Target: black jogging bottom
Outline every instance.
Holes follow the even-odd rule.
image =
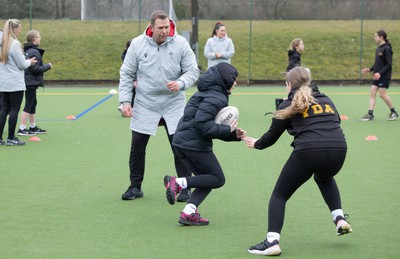
[[[293,151],[284,166],[282,170],[272,193],[269,204],[268,215],[268,232],[275,232],[280,233],[282,229],[284,221],[286,203],[298,188],[306,182],[313,176],[326,203],[330,211],[342,208],[341,205],[340,193],[334,177],[341,169],[344,163],[346,155],[346,149],[340,149],[336,150],[328,149],[323,150]]]

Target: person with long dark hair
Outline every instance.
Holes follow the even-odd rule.
[[[231,64],[231,59],[235,53],[233,41],[227,35],[226,26],[220,22],[217,22],[212,32],[211,37],[207,40],[204,51],[204,55],[208,60],[208,68],[209,68],[223,62]]]
[[[35,57],[26,60],[23,52],[21,43],[18,41],[18,37],[21,31],[21,24],[19,20],[15,19],[10,19],[6,21],[3,31],[3,34],[0,40],[0,90],[2,97],[2,108],[0,112],[0,145],[17,146],[25,145],[25,142],[20,140],[15,136],[15,132],[18,116],[23,98],[23,94],[26,89],[24,77],[24,70],[37,62]],[[9,114],[8,127],[8,137],[6,143],[2,138],[6,121]]]
[[[302,67],[295,67],[286,74],[286,82],[288,98],[282,102],[274,113],[271,125],[268,131],[258,139],[247,137],[243,138],[247,147],[261,150],[272,146],[286,130],[295,138],[292,143],[293,151],[283,167],[270,198],[268,213],[268,231],[266,239],[262,242],[248,248],[248,253],[262,255],[278,255],[282,252],[279,243],[282,228],[284,223],[286,203],[295,192],[299,188],[313,176],[316,183],[329,209],[336,228],[336,234],[340,236],[353,232],[342,209],[340,193],[334,177],[341,169],[346,158],[347,146],[344,134],[340,126],[340,117],[334,104],[328,96],[319,92],[317,88],[311,87],[311,79],[310,72]]]
[[[378,30],[374,35],[374,39],[378,46],[375,53],[375,60],[374,64],[369,68],[365,68],[361,71],[366,74],[373,72],[373,79],[370,91],[369,108],[368,113],[359,120],[366,121],[370,121],[374,119],[373,111],[375,107],[376,103],[376,95],[379,91],[379,95],[390,109],[390,113],[387,120],[394,120],[398,119],[399,115],[396,111],[392,103],[391,98],[387,95],[387,91],[390,83],[392,71],[392,59],[393,53],[391,43],[387,37],[387,33],[383,30]]]

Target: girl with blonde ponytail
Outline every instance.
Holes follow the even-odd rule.
[[[291,118],[296,114],[301,113],[312,104],[316,103],[315,99],[312,95],[312,90],[310,87],[311,80],[311,76],[309,70],[305,68],[301,67],[294,68],[286,74],[286,85],[288,92],[298,89],[296,93],[290,106],[282,110],[279,110],[274,113],[274,118],[281,119]]]
[[[274,114],[269,130],[258,139],[247,137],[243,138],[247,147],[261,150],[273,145],[285,131],[295,137],[292,143],[293,151],[282,169],[270,198],[268,213],[268,232],[264,241],[248,248],[248,253],[262,255],[279,255],[281,251],[279,240],[284,221],[286,203],[299,187],[313,177],[331,213],[336,229],[336,235],[350,234],[352,230],[342,209],[340,193],[334,177],[341,169],[345,160],[347,149],[346,141],[340,125],[340,118],[335,106],[331,99],[314,87],[310,87],[311,77],[308,69],[301,67],[295,67],[286,75],[286,85],[289,97],[281,103]]]
[[[18,115],[23,97],[24,91],[26,90],[24,78],[24,70],[32,65],[36,64],[37,61],[35,57],[26,60],[23,52],[21,43],[17,40],[22,28],[19,21],[15,19],[10,19],[6,21],[0,41],[0,89],[2,105],[2,108],[0,112],[0,145],[17,146],[23,145],[26,143],[15,137],[15,130],[18,119]],[[8,136],[7,141],[4,141],[2,137],[7,117],[9,115],[8,126]]]

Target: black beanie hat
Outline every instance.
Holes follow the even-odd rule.
[[[217,64],[217,69],[223,82],[226,89],[227,90],[231,89],[231,88],[236,80],[237,76],[238,76],[238,72],[231,64],[224,62]]]

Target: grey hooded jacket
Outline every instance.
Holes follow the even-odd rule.
[[[148,26],[143,34],[133,39],[120,70],[119,95],[119,101],[122,103],[130,103],[132,100],[132,92],[134,81],[138,84],[135,89],[135,98],[133,108],[133,115],[131,119],[130,129],[136,132],[149,135],[155,135],[161,117],[165,119],[169,135],[174,134],[179,120],[183,114],[184,108],[186,103],[185,90],[194,85],[199,75],[199,71],[196,59],[194,53],[185,38],[177,34],[175,23],[170,19],[170,33],[166,41],[159,46],[153,39],[151,30]],[[180,91],[176,92],[170,91],[165,84],[171,81],[177,81],[180,86]]]
[[[24,78],[24,70],[30,66],[31,64],[30,60],[26,60],[22,48],[21,43],[13,38],[8,55],[8,63],[0,63],[0,92],[11,92],[22,91],[26,90]],[[2,32],[0,32],[0,49],[2,46]]]

